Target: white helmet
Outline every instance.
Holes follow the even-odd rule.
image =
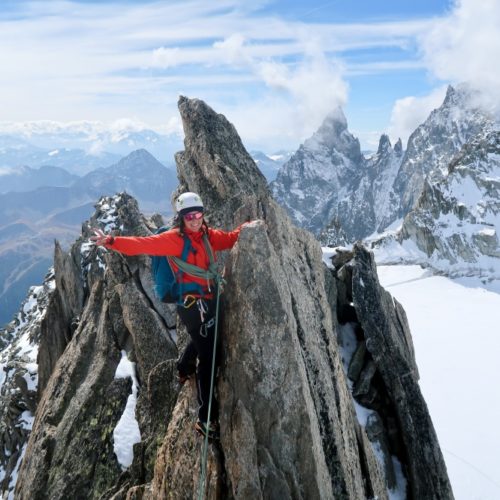
[[[184,215],[190,212],[195,211],[203,211],[203,203],[199,195],[195,193],[191,192],[187,192],[180,195],[175,201],[175,209],[180,215]]]

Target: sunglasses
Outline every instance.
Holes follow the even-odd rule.
[[[184,216],[184,220],[188,221],[197,220],[201,219],[203,217],[203,213],[198,211],[196,212],[191,212],[185,215]]]

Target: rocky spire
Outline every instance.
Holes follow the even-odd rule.
[[[220,393],[221,447],[214,446],[211,451],[207,495],[241,498],[342,498],[387,497],[387,487],[396,487],[393,472],[378,463],[364,427],[360,426],[353,410],[351,393],[343,371],[339,343],[343,341],[338,318],[351,301],[355,278],[361,287],[365,279],[374,284],[367,295],[356,293],[360,322],[366,321],[366,339],[375,326],[374,313],[384,323],[399,324],[400,332],[375,342],[398,342],[397,351],[408,363],[399,369],[412,374],[401,387],[389,393],[370,386],[376,372],[392,377],[385,369],[393,360],[373,354],[361,359],[360,372],[352,377],[359,382],[359,394],[380,394],[380,404],[386,408],[378,414],[378,429],[371,434],[387,435],[386,464],[392,464],[391,454],[399,455],[409,486],[416,498],[453,498],[434,430],[420,394],[417,413],[425,416],[425,445],[419,446],[418,429],[412,429],[400,419],[407,413],[412,414],[411,398],[418,395],[417,371],[407,325],[402,309],[376,299],[382,292],[376,281],[374,264],[364,265],[370,255],[360,247],[358,251],[359,274],[350,273],[346,264],[333,274],[323,266],[319,245],[310,234],[294,227],[279,206],[261,188],[246,202],[251,212],[257,207],[264,220],[246,227],[226,262],[224,362],[218,388]],[[152,488],[155,497],[193,497],[198,479],[199,452],[192,434],[185,429],[195,412],[188,391],[181,394],[158,457]],[[220,164],[207,176],[221,180],[221,189],[231,193],[223,175],[226,166]],[[224,220],[234,220],[242,208],[230,211],[222,205],[218,207]],[[233,189],[244,189],[250,180],[241,175]],[[187,163],[178,163],[179,177],[185,179]],[[431,473],[434,477],[423,474],[426,466]],[[401,388],[406,395],[401,406]],[[407,339],[405,344],[398,340],[401,335]],[[184,450],[194,450],[187,458]],[[187,150],[181,158],[193,154]],[[239,143],[235,137],[227,142]],[[182,464],[176,463],[182,454]],[[188,466],[195,463],[196,471]]]
[[[319,128],[313,135],[313,136],[305,141],[304,148],[315,149],[322,146],[328,150],[345,156],[355,163],[361,163],[362,157],[359,140],[352,135],[348,130],[347,120],[341,108],[338,108],[328,114]]]
[[[216,113],[201,100],[185,98],[181,96],[178,103],[179,111],[182,119],[185,136],[185,150],[176,154],[180,187],[178,192],[187,189],[199,193],[208,209],[208,214],[212,223],[221,227],[228,228],[236,222],[244,222],[252,213],[255,217],[258,212],[257,205],[261,199],[269,197],[267,182],[244,147],[233,125],[222,115]],[[253,210],[240,213],[239,211],[249,203],[253,205]]]
[[[444,101],[443,102],[443,106],[455,106],[455,105],[459,104],[460,98],[461,100],[460,94],[452,85],[448,85]]]
[[[385,134],[382,134],[380,138],[377,153],[377,155],[382,155],[388,151],[391,147],[389,136]]]
[[[131,393],[131,379],[116,377],[117,367],[123,357],[136,363],[136,375],[141,387],[136,406],[142,441],[137,446],[133,470],[144,475],[143,461],[154,461],[158,440],[163,434],[177,394],[173,373],[177,351],[169,330],[175,323],[171,311],[154,297],[147,257],[125,259],[118,254],[97,249],[88,244],[91,226],[108,230],[119,230],[124,234],[149,234],[145,219],[139,213],[136,200],[125,194],[110,198],[104,198],[96,205],[96,212],[90,221],[84,224],[81,237],[66,255],[56,246],[55,288],[44,313],[44,328],[39,344],[38,366],[40,371],[39,396],[35,419],[16,485],[16,498],[31,498],[41,496],[53,498],[88,498],[103,495],[107,489],[120,489],[122,469],[115,453],[113,433],[121,418]]]
[[[401,138],[398,138],[398,139],[394,146],[394,152],[399,156],[401,156],[403,152],[403,148]]]

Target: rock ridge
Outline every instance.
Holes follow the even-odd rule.
[[[282,498],[387,498],[394,492],[416,498],[453,498],[441,453],[424,403],[418,391],[416,363],[404,311],[379,287],[372,255],[360,246],[327,269],[318,243],[310,233],[293,225],[283,209],[273,200],[265,180],[243,146],[234,126],[202,101],[180,97],[179,106],[185,132],[185,150],[176,155],[180,190],[198,191],[204,202],[211,225],[228,229],[248,220],[257,220],[244,227],[234,248],[221,257],[226,283],[223,298],[222,342],[223,358],[217,385],[220,403],[221,442],[210,443],[204,497],[213,499]],[[47,345],[66,345],[58,358],[45,363],[45,385],[38,399],[35,419],[18,476],[15,498],[136,498],[149,499],[198,497],[202,440],[192,431],[196,413],[195,388],[189,383],[180,388],[176,381],[175,359],[187,336],[179,326],[174,334],[170,329],[175,323],[172,307],[159,303],[153,295],[148,259],[99,251],[87,244],[91,226],[125,234],[147,235],[162,222],[159,218],[144,219],[130,195],[102,198],[70,253],[58,256],[56,287],[65,288],[64,303],[47,308],[46,318],[61,310],[57,339],[46,338]],[[138,388],[134,415],[141,441],[127,443],[130,462],[118,461],[114,433],[133,394],[133,377],[116,378],[118,364],[131,360]],[[409,402],[411,396],[419,402],[414,409]],[[418,440],[418,432],[424,432],[424,443]]]

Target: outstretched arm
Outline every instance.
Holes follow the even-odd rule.
[[[166,232],[155,235],[143,237],[125,237],[106,235],[101,229],[94,229],[95,236],[90,238],[96,245],[105,247],[127,255],[138,255],[143,254],[169,256],[167,255],[178,256],[182,255],[183,241],[177,234],[170,232]]]
[[[245,225],[249,224],[254,221],[245,222],[232,231],[225,231],[213,229],[209,229],[209,240],[211,245],[214,250],[224,250],[232,248],[238,239],[241,230]]]

